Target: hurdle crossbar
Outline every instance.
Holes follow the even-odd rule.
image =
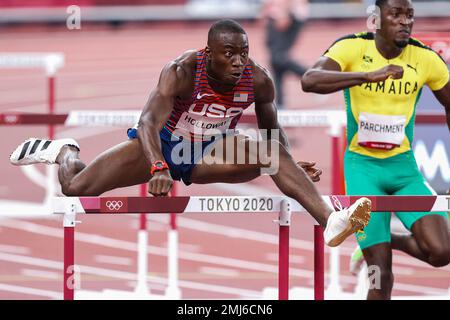
[[[59,52],[52,52],[46,53],[36,52],[30,52],[26,53],[22,52],[10,52],[6,53],[0,53],[0,68],[8,68],[12,69],[25,68],[34,68],[45,69],[47,76],[52,76],[56,73],[58,69],[64,66],[65,58],[63,53]]]
[[[116,214],[139,213],[165,213],[170,212],[179,214],[194,213],[262,213],[279,212],[281,204],[287,197],[283,196],[207,196],[203,197],[197,196],[178,196],[176,197],[54,197],[52,203],[54,213],[63,214],[67,213],[67,205],[73,206],[76,214]],[[450,196],[364,196],[372,200],[372,211],[397,211],[401,212],[416,211],[433,212],[450,210]],[[331,195],[333,196],[323,196],[324,201],[336,209],[349,206],[362,196]],[[297,202],[292,199],[291,212],[303,212],[306,210]]]
[[[54,125],[77,126],[131,126],[137,123],[141,114],[142,110],[75,110],[68,113],[34,113],[6,112],[0,113],[0,125]],[[346,115],[344,110],[278,110],[278,120],[281,126],[286,127],[329,127],[338,129],[346,124]],[[429,112],[416,114],[416,122],[423,124],[446,123],[446,117],[444,113]],[[257,124],[256,114],[243,114],[239,123],[242,124]]]

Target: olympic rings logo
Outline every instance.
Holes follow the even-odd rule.
[[[17,123],[19,120],[19,116],[17,115],[5,115],[4,118],[4,122],[7,123]]]
[[[116,201],[112,200],[114,201],[108,201],[106,202],[106,206],[109,210],[113,211],[117,211],[121,209],[123,205],[123,202],[119,200],[120,201]]]

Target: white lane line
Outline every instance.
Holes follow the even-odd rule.
[[[149,289],[152,291],[157,290],[162,292],[166,289],[166,285],[164,284],[158,284],[152,283]],[[128,281],[126,284],[130,289],[132,291],[136,288],[137,284],[137,281]],[[154,293],[153,291],[152,293]]]
[[[178,246],[178,247],[180,251],[193,252],[198,252],[202,251],[202,247],[200,245],[194,244],[179,243]],[[168,243],[164,243],[165,248],[166,247],[168,247]]]
[[[108,264],[126,266],[131,266],[133,262],[131,258],[125,257],[112,256],[104,255],[95,255],[94,257],[94,261],[101,263]]]
[[[31,249],[27,247],[21,246],[6,245],[0,244],[0,252],[14,253],[19,254],[26,255],[31,253]]]
[[[72,127],[60,132],[59,135],[57,132],[56,136],[59,138],[66,137],[71,137],[75,139],[79,139],[79,140],[97,135],[100,135],[109,133],[115,131],[121,130],[120,128],[106,127]]]
[[[62,299],[62,294],[57,292],[47,290],[37,289],[32,288],[13,285],[4,284],[0,283],[0,291],[5,291],[23,294],[25,294],[37,296],[41,296],[53,299]]]
[[[415,274],[415,270],[413,268],[409,268],[405,267],[394,266],[393,269],[394,274],[397,275],[406,276],[410,276]]]
[[[278,274],[278,266],[268,264],[237,259],[220,257],[209,255],[196,253],[192,253],[180,251],[178,258],[208,264],[217,264],[223,266],[228,266],[234,268],[238,267],[244,269],[255,270],[264,272],[268,272]],[[76,237],[77,241],[119,249],[127,250],[136,252],[137,248],[136,243],[95,235],[77,232]],[[0,220],[0,224],[11,228],[29,231],[49,236],[54,236],[60,238],[64,237],[60,229],[45,226],[41,226],[37,224],[18,220],[14,221],[6,220]],[[400,283],[396,283],[396,289],[410,291],[418,293],[427,293],[443,289],[423,286],[417,289],[418,286],[412,286]],[[314,273],[310,270],[295,268],[289,268],[290,275],[305,278],[312,278]],[[167,249],[153,246],[148,246],[148,253],[163,256],[167,256]],[[347,283],[356,284],[357,278],[353,276],[340,275],[340,281],[345,284]]]
[[[302,264],[306,261],[304,256],[290,254],[289,257],[289,263],[292,264]],[[278,262],[279,258],[279,257],[278,253],[266,253],[265,256],[266,260]]]
[[[208,284],[198,283],[183,280],[179,281],[180,288],[193,289],[242,296],[250,299],[256,299],[261,298],[261,292],[251,290]],[[0,253],[0,260],[5,261],[29,265],[44,267],[63,271],[63,263],[61,262],[46,259],[29,257],[4,253]],[[128,272],[107,269],[82,265],[77,265],[82,274],[90,274],[98,276],[116,278],[131,281],[136,280],[136,274]],[[147,281],[151,281],[160,284],[167,285],[167,279],[158,277],[155,277],[147,277]],[[83,280],[81,274],[81,285]]]
[[[167,223],[159,223],[161,222],[154,223],[154,221],[149,221],[147,218],[147,231],[158,232],[163,232],[168,230],[168,226]],[[133,219],[130,223],[130,228],[137,231],[140,227],[140,221],[137,219]]]
[[[61,278],[59,274],[55,272],[46,271],[33,269],[23,269],[19,272],[23,275],[26,276],[39,278],[46,279],[52,279],[52,280]]]
[[[206,267],[201,267],[198,269],[199,273],[207,274],[216,276],[225,277],[238,277],[240,274],[240,272],[236,270],[226,268]]]
[[[279,195],[283,195],[279,190],[273,190],[255,185],[251,183],[232,184],[222,183],[213,183],[215,184],[210,184],[211,188],[217,188],[229,192],[233,194],[238,194],[242,196],[262,196]]]

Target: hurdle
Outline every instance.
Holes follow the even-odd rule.
[[[22,52],[14,52],[0,53],[0,68],[11,69],[42,69],[45,73],[47,85],[47,114],[51,115],[55,113],[56,79],[57,71],[65,65],[65,57],[63,53],[59,52],[30,52],[26,53]],[[54,182],[52,183],[56,176],[55,169],[49,166],[46,170],[47,175],[46,179],[39,171],[32,167],[22,167],[21,170],[33,181],[39,182],[47,179],[46,185],[48,186],[44,207],[50,207],[49,203],[51,199],[55,194]],[[0,122],[14,124],[17,122],[17,113],[13,113],[0,116]],[[49,139],[54,139],[54,123],[43,123],[48,125],[48,135]],[[14,209],[16,203],[12,203],[7,207]]]
[[[56,84],[55,79],[58,69],[64,66],[65,60],[64,54],[59,52],[39,53],[9,52],[11,53],[0,53],[0,68],[17,69],[28,69],[33,68],[44,69],[47,79],[47,110],[48,114],[54,114],[55,110],[55,100]],[[52,123],[48,123],[48,135],[50,139],[54,139],[54,128]],[[14,123],[16,122],[15,115],[11,114],[10,116],[5,117],[4,121]]]
[[[283,196],[251,197],[240,196],[230,197],[199,197],[179,196],[177,197],[55,197],[52,201],[53,214],[63,214],[64,242],[63,296],[65,300],[73,300],[75,296],[75,290],[78,282],[77,278],[74,255],[76,218],[77,214],[124,214],[144,212],[152,214],[158,214],[170,212],[177,214],[202,213],[213,214],[240,213],[247,214],[270,213],[279,212],[279,251],[278,300],[289,300],[289,231],[292,213],[304,213],[305,209],[297,202],[292,199]],[[450,196],[367,196],[372,202],[372,210],[376,215],[376,211],[422,211],[433,212],[450,210]],[[323,196],[324,201],[332,208],[337,209],[337,204],[342,207],[348,207],[361,196],[337,196]],[[314,296],[318,299],[324,296],[324,292],[317,292]],[[315,272],[323,266],[315,264]],[[319,290],[319,284],[314,289],[323,291],[323,286]],[[315,281],[321,281],[321,279],[315,277]]]

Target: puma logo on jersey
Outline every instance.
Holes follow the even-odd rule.
[[[406,66],[414,70],[416,73],[417,75],[417,66],[416,64],[416,68],[412,67],[410,64],[406,64],[408,65]]]
[[[373,58],[369,56],[365,55],[363,55],[363,60],[368,63],[372,63],[373,62]]]

